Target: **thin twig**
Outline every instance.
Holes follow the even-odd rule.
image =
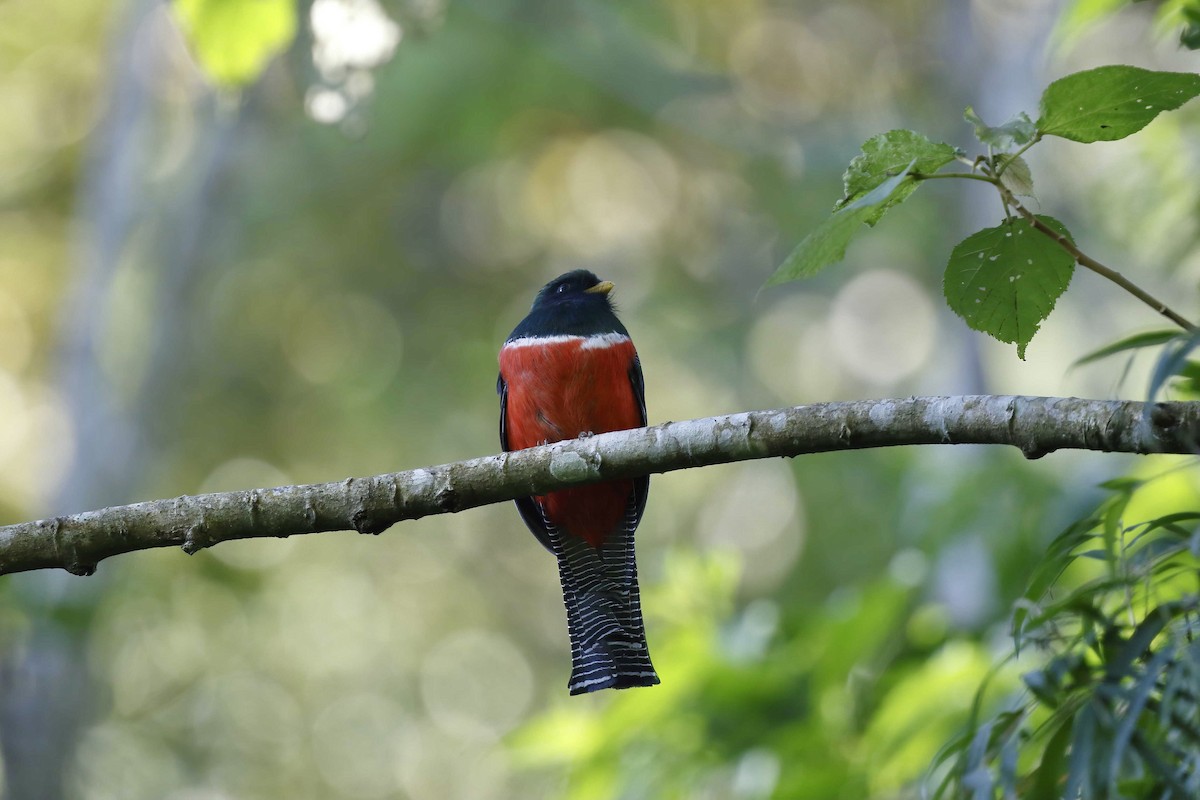
[[[1013,162],[1041,140],[1042,135],[1039,131],[1030,141],[1013,153],[1001,159],[1002,162],[1000,167],[995,174],[998,180]]]
[[[1084,253],[1066,236],[1047,225],[1032,212],[1021,204],[1006,187],[998,186],[1006,202],[1035,228],[1050,238],[1073,257],[1081,265],[1117,284],[1147,305],[1185,330],[1195,330],[1196,326],[1164,303],[1135,284],[1120,273]]]
[[[1195,330],[1196,326],[1165,303],[1144,290],[1117,271],[1103,264],[1080,250],[1069,238],[1042,222],[1033,212],[1026,208],[1000,180],[998,176],[956,172],[931,174],[919,173],[910,174],[916,180],[929,180],[953,178],[978,181],[993,185],[1000,194],[1006,215],[1010,207],[1026,220],[1036,229],[1050,238],[1073,257],[1077,263],[1116,284],[1185,330]],[[1016,153],[1024,152],[1031,145],[1027,145]]]

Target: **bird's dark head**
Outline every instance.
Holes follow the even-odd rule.
[[[530,313],[511,335],[510,339],[531,335],[543,336],[556,335],[586,335],[614,332],[628,334],[615,315],[609,294],[614,286],[611,282],[601,280],[592,272],[581,269],[565,273],[546,284],[536,295]]]
[[[581,269],[565,273],[547,284],[538,292],[531,309],[535,311],[558,306],[570,306],[582,309],[591,308],[606,308],[611,310],[611,302],[608,296],[614,285],[609,281],[602,281],[593,273],[587,270]]]

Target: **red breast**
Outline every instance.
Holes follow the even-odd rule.
[[[519,449],[576,437],[585,432],[596,434],[639,427],[641,423],[639,406],[629,374],[637,353],[630,339],[622,334],[611,333],[588,336],[556,336],[520,338],[504,344],[499,357],[501,375],[507,386],[507,432],[509,449]],[[556,492],[537,498],[551,524],[596,546],[622,522],[633,487],[632,481],[618,481]]]

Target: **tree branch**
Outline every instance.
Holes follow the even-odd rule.
[[[376,535],[397,521],[461,510],[587,483],[743,460],[865,448],[921,444],[1001,444],[1015,446],[1032,459],[1061,448],[1134,453],[1200,453],[1200,403],[1165,403],[1148,407],[1136,402],[1008,396],[965,396],[828,403],[699,419],[606,434],[432,467],[330,483],[219,493],[148,502],[0,527],[0,574],[56,567],[81,575],[91,574],[100,560],[117,554],[164,546],[179,546],[191,554],[221,541],[351,529]]]

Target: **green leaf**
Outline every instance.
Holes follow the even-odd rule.
[[[964,112],[964,119],[973,125],[976,137],[982,143],[999,150],[1006,150],[1029,143],[1037,134],[1037,128],[1025,112],[1020,112],[1001,125],[994,127],[987,125],[969,105]]]
[[[1200,328],[1177,336],[1165,346],[1152,374],[1147,396],[1146,414],[1150,414],[1150,408],[1159,392],[1170,378],[1184,371],[1188,363],[1188,357],[1200,344]]]
[[[1157,72],[1129,66],[1111,65],[1069,75],[1050,84],[1042,95],[1040,106],[1042,114],[1037,124],[1040,134],[1057,136],[1079,142],[1109,141],[1121,139],[1142,129],[1161,112],[1176,109],[1200,93],[1200,75],[1191,73]]]
[[[959,243],[952,252],[944,278],[944,294],[949,305],[971,328],[987,333],[1000,341],[1018,344],[1018,357],[1024,360],[1025,348],[1070,282],[1074,269],[1074,259],[1051,239],[1020,219],[1012,219],[996,227],[979,231]],[[1069,239],[1069,234],[1061,223],[1051,217],[1039,215],[1038,219]]]
[[[1162,345],[1180,335],[1178,329],[1165,329],[1136,334],[1105,346],[1091,352],[1074,361],[1071,368],[1085,365],[1108,357],[1126,351]]]
[[[843,259],[849,242],[858,231],[863,223],[875,220],[890,206],[893,195],[909,184],[915,183],[908,174],[917,161],[913,160],[898,173],[835,213],[802,240],[764,285],[771,286],[810,276]]]
[[[1096,721],[1095,713],[1092,706],[1088,704],[1078,713],[1073,723],[1074,733],[1068,761],[1066,788],[1061,796],[1065,798],[1092,797],[1092,766]]]
[[[949,144],[934,142],[921,134],[910,130],[896,129],[873,137],[863,144],[860,154],[851,161],[844,175],[844,197],[835,204],[835,209],[840,209],[860,198],[908,166],[909,171],[931,174],[955,159],[959,152]],[[906,199],[916,189],[917,181],[906,183],[868,222],[873,225],[889,207]]]
[[[1200,22],[1190,22],[1181,30],[1180,39],[1180,44],[1187,49],[1194,50],[1200,49]]]
[[[198,62],[216,84],[235,87],[247,84],[258,78],[270,59],[288,47],[294,38],[296,29],[295,3],[290,0],[177,0],[172,4],[174,12]]]
[[[1126,750],[1133,735],[1135,725],[1141,721],[1141,717],[1152,692],[1156,690],[1159,678],[1174,654],[1174,647],[1169,643],[1153,654],[1136,683],[1125,695],[1123,699],[1127,704],[1113,738],[1111,754],[1109,761],[1109,784],[1114,787],[1117,783]]]
[[[1000,179],[1004,186],[1015,195],[1028,196],[1033,196],[1033,181],[1031,171],[1026,161],[1021,156],[1009,156],[1002,159],[1002,171],[1000,175]]]
[[[1180,37],[1180,44],[1188,49],[1195,50],[1200,49],[1200,3],[1181,9],[1185,23],[1181,30]]]
[[[1062,796],[1059,791],[1067,765],[1066,755],[1073,731],[1073,718],[1065,714],[1058,723],[1058,728],[1047,742],[1039,765],[1034,773],[1028,796],[1029,800],[1057,800]]]

